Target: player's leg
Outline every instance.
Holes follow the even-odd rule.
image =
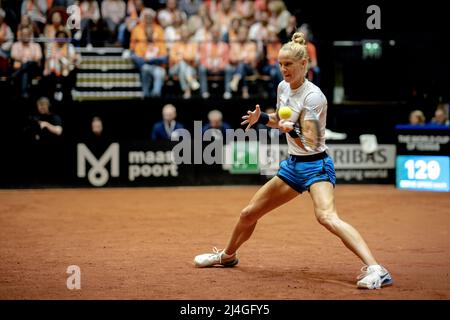
[[[392,284],[392,280],[387,270],[379,265],[372,254],[368,246],[358,231],[349,224],[339,218],[336,210],[334,196],[334,187],[330,182],[324,181],[320,181],[310,186],[310,194],[313,201],[316,217],[319,222],[330,231],[341,239],[345,246],[353,252],[368,266],[364,271],[365,272],[358,283],[358,287],[363,287],[371,289],[378,288],[382,286]]]
[[[249,239],[255,228],[257,222],[263,215],[296,197],[299,193],[283,182],[280,178],[276,176],[269,181],[257,191],[248,204],[241,212],[239,219],[234,228],[227,246],[224,251],[220,252],[216,250],[213,254],[205,254],[197,256],[194,261],[197,267],[205,267],[219,264],[226,266],[234,266],[238,261],[235,254],[238,249],[245,241]]]
[[[260,189],[256,193],[252,198],[247,206],[242,210],[238,221],[232,233],[231,237],[225,250],[225,254],[234,254],[245,241],[249,239],[255,228],[257,222],[262,216],[296,197],[299,193],[289,186],[278,177],[276,176],[269,181]]]
[[[325,181],[320,181],[310,186],[310,193],[313,203],[317,220],[325,227],[334,234],[338,236],[348,248],[358,256],[366,265],[377,264],[377,263],[370,250],[358,231],[350,225],[339,218],[336,210],[334,196],[334,189],[332,183]]]

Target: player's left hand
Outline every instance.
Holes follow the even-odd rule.
[[[279,130],[284,133],[287,133],[293,130],[294,128],[295,123],[289,120],[285,120],[283,119],[278,122]]]

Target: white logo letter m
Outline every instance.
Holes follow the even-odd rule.
[[[80,179],[86,176],[86,160],[92,166],[88,173],[88,179],[91,184],[98,187],[106,184],[109,178],[109,172],[105,169],[106,165],[110,160],[111,164],[111,177],[119,177],[119,143],[112,143],[100,158],[98,161],[85,144],[79,143],[77,146],[77,175]]]

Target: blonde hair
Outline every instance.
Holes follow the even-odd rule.
[[[420,124],[425,124],[426,119],[422,111],[420,110],[415,110],[410,113],[410,120],[413,117],[417,117],[419,125]]]
[[[283,50],[287,50],[291,52],[293,57],[298,60],[306,58],[308,60],[308,56],[306,46],[306,41],[303,33],[299,32],[295,32],[290,41],[286,43],[281,47],[280,51]]]
[[[303,33],[299,32],[295,32],[292,37],[290,41],[286,43],[281,47],[280,51],[285,50],[290,52],[292,57],[297,60],[306,59],[308,65],[309,58],[307,51],[305,36]],[[308,70],[308,66],[307,64],[305,68],[305,74]]]

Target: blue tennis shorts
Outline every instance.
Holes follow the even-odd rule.
[[[315,183],[321,181],[330,181],[335,187],[336,179],[334,165],[332,158],[325,152],[313,155],[301,156],[289,155],[288,159],[281,161],[279,170],[277,174],[278,177],[295,190],[300,193],[305,191],[309,191],[310,186]]]

